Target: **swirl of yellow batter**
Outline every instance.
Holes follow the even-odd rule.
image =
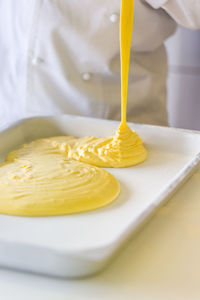
[[[93,210],[108,204],[115,200],[119,193],[120,188],[117,180],[111,174],[100,168],[83,163],[67,159],[63,154],[52,154],[38,155],[27,151],[26,155],[21,158],[16,151],[17,158],[12,152],[12,160],[9,160],[0,166],[0,213],[13,215],[28,216],[44,216],[61,215]],[[34,142],[35,146],[38,143]]]
[[[147,153],[144,147],[143,148],[143,143],[135,131],[132,131],[128,126],[122,127],[120,126],[115,135],[112,137],[105,138],[87,137],[81,139],[77,139],[75,143],[72,143],[70,147],[66,146],[66,155],[70,158],[91,164],[96,166],[103,167],[110,167],[119,168],[131,166],[142,162],[146,159]]]

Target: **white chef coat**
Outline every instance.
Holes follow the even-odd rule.
[[[119,30],[120,0],[28,0],[0,0],[0,58],[1,64],[0,109],[0,123],[5,123],[19,117],[42,115],[56,115],[64,113],[113,119],[120,119],[120,61]],[[200,28],[200,0],[135,0],[135,12],[130,69],[127,117],[129,121],[167,125],[166,94],[167,58],[163,41],[175,32],[177,22],[191,29]]]

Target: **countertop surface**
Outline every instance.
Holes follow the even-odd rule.
[[[104,271],[92,277],[78,280],[67,280],[44,277],[10,270],[0,269],[0,296],[2,300],[13,299],[17,300],[30,299],[54,299],[58,300],[67,299],[108,299],[165,300],[193,300],[200,299],[200,230],[200,168],[179,191],[172,198],[126,246],[110,264]]]

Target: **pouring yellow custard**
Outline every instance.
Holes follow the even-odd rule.
[[[55,137],[37,140],[23,146],[19,149],[10,153],[4,163],[0,165],[0,213],[13,215],[28,216],[48,216],[69,214],[92,210],[107,205],[116,199],[120,190],[119,182],[108,172],[98,167],[113,167],[118,168],[131,166],[143,162],[146,158],[147,154],[142,141],[137,134],[129,128],[126,122],[128,79],[130,53],[133,21],[134,0],[122,0],[121,13],[120,41],[121,49],[121,123],[115,135],[107,138],[86,137],[77,139],[73,137]]]

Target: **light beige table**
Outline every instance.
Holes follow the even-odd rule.
[[[0,299],[5,300],[25,300],[33,300],[31,299],[43,300],[50,299],[54,300],[75,299],[110,300],[114,299],[159,300],[200,300],[200,168],[198,171],[166,205],[156,215],[120,253],[115,259],[102,273],[90,278],[79,280],[61,280],[0,269]]]

